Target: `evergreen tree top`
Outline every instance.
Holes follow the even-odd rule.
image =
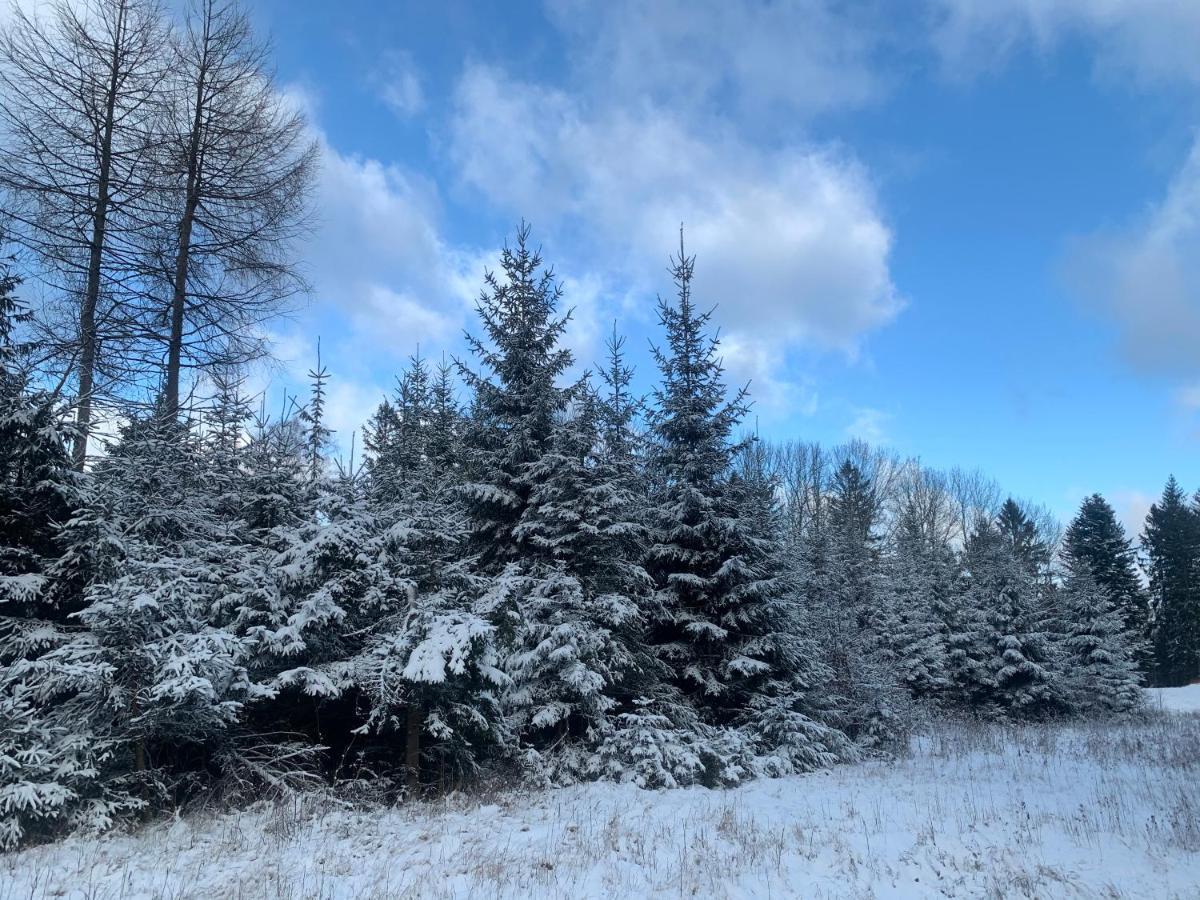
[[[562,288],[551,268],[543,268],[540,252],[529,247],[530,226],[523,222],[517,232],[515,249],[506,244],[501,253],[502,278],[491,271],[485,273],[485,288],[475,305],[487,339],[466,333],[468,346],[485,371],[476,372],[459,362],[460,374],[474,392],[481,411],[516,419],[535,412],[547,418],[566,407],[579,391],[579,383],[562,389],[556,383],[575,361],[572,352],[559,344],[572,314],[556,315],[562,296]],[[548,420],[538,424],[549,426]]]
[[[1084,566],[1098,579],[1111,585],[1112,579],[1122,577],[1136,583],[1135,560],[1133,548],[1111,505],[1099,494],[1093,494],[1083,501],[1079,511],[1064,533],[1063,556],[1069,568]]]
[[[733,433],[749,410],[748,389],[743,387],[727,400],[723,364],[718,355],[719,335],[708,332],[712,311],[697,312],[692,299],[691,288],[695,259],[686,255],[681,234],[680,256],[673,259],[671,271],[676,288],[676,300],[673,304],[658,298],[659,319],[666,332],[666,348],[653,347],[653,354],[661,376],[661,385],[655,390],[656,408],[651,418],[651,430],[662,449],[661,459],[668,467],[668,477],[692,484],[715,482],[726,471],[737,448],[732,441]]]
[[[872,530],[875,524],[878,512],[878,505],[871,479],[853,462],[846,460],[835,473],[833,481],[833,491],[830,501],[830,519],[835,531],[843,538],[864,546],[873,542]]]
[[[996,520],[996,525],[1000,535],[1014,555],[1028,565],[1035,568],[1049,562],[1049,549],[1039,535],[1036,524],[1013,498],[1009,497],[1002,506]]]

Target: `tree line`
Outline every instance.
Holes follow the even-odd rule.
[[[264,57],[237,7],[204,2],[175,24],[143,0],[97,0],[84,8],[58,4],[47,23],[19,15],[0,41],[0,78],[48,93],[0,96],[6,142],[0,174],[27,280],[7,261],[0,274],[0,846],[9,847],[78,827],[97,828],[205,798],[228,802],[329,782],[360,796],[410,796],[500,776],[558,785],[603,777],[653,787],[733,784],[892,751],[926,715],[968,714],[1008,720],[1135,713],[1145,676],[1173,684],[1197,674],[1199,504],[1172,481],[1146,523],[1146,586],[1131,544],[1104,499],[1090,497],[1063,535],[1045,513],[1009,498],[980,474],[935,471],[862,445],[772,444],[744,432],[750,395],[727,385],[711,314],[693,303],[694,260],[680,246],[671,297],[660,301],[655,391],[640,397],[616,327],[597,371],[575,376],[562,289],[522,226],[484,282],[464,359],[411,361],[363,430],[362,453],[336,461],[326,414],[329,373],[318,359],[309,398],[274,411],[244,390],[244,364],[263,350],[247,329],[298,287],[291,257],[313,158],[299,119],[271,88]],[[98,405],[119,425],[114,440],[85,466]],[[18,295],[36,286],[48,293],[32,310]]]
[[[415,357],[366,426],[360,463],[332,462],[324,409],[328,372],[318,363],[308,403],[270,416],[243,393],[237,373],[213,371],[209,400],[181,418],[160,407],[132,408],[108,452],[84,473],[72,466],[70,418],[59,401],[26,378],[13,279],[5,280],[0,603],[0,834],[8,846],[76,825],[95,827],[200,796],[233,799],[329,781],[387,794],[439,790],[506,773],[553,785],[604,777],[655,787],[734,784],[747,778],[800,772],[896,747],[923,715],[959,713],[1007,719],[1130,714],[1140,707],[1142,671],[1158,671],[1155,653],[1182,645],[1163,625],[1186,618],[1157,599],[1178,574],[1170,522],[1196,514],[1176,487],[1150,514],[1151,591],[1143,590],[1129,542],[1103,499],[1090,497],[1063,536],[979,475],[937,473],[864,446],[773,445],[742,433],[748,394],[727,390],[710,316],[692,303],[693,260],[681,252],[674,262],[675,296],[659,302],[658,386],[649,398],[636,397],[619,335],[595,376],[573,377],[560,286],[521,229],[484,285],[468,358],[434,366]]]

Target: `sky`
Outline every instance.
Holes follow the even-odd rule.
[[[523,218],[561,279],[573,318],[568,338],[582,370],[600,360],[613,323],[627,338],[643,391],[655,383],[649,347],[659,339],[654,298],[672,292],[668,266],[683,224],[687,253],[696,255],[695,297],[714,314],[731,383],[750,382],[759,434],[831,443],[859,437],[938,467],[980,467],[1009,491],[1069,517],[1085,494],[1103,492],[1134,529],[1172,472],[1190,489],[1200,487],[1200,47],[1200,3],[1193,0],[801,0],[775,3],[716,0],[381,3],[362,0],[255,0],[253,15],[274,46],[280,85],[304,108],[323,151],[314,234],[302,250],[313,296],[274,330],[280,384],[301,379],[320,353],[332,376],[331,408],[344,447],[412,353],[462,355],[482,277]]]

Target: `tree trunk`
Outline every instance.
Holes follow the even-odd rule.
[[[195,209],[195,201],[189,196],[187,207],[179,227],[179,238],[173,294],[170,313],[170,328],[166,377],[164,391],[164,412],[172,421],[177,417],[179,408],[181,365],[188,271],[192,226]]]
[[[73,448],[74,464],[81,472],[86,464],[88,442],[92,419],[92,405],[95,377],[94,373],[97,351],[96,310],[98,303],[108,209],[112,158],[112,144],[116,99],[119,87],[121,52],[126,11],[122,5],[114,34],[109,84],[106,97],[100,153],[96,202],[93,219],[85,294],[80,309],[80,358],[79,393],[76,416],[78,434]]]
[[[193,224],[200,199],[200,178],[201,140],[204,117],[208,50],[211,37],[212,7],[207,5],[204,16],[203,35],[204,56],[196,77],[193,116],[188,144],[187,181],[184,209],[178,228],[178,239],[172,301],[171,305],[167,368],[164,392],[165,414],[173,420],[178,416],[182,358],[183,336]]]
[[[407,784],[410,796],[415,797],[420,789],[421,764],[420,749],[420,741],[424,715],[421,707],[414,702],[408,708],[406,728],[406,748],[405,763],[407,771]]]

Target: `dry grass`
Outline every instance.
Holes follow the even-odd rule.
[[[281,898],[338,897],[807,897],[1197,897],[1200,888],[1200,717],[1156,715],[1136,723],[1008,727],[944,722],[915,740],[910,755],[891,763],[872,762],[805,777],[751,784],[731,791],[644,792],[625,786],[601,785],[481,798],[455,796],[440,802],[389,808],[352,808],[313,794],[233,813],[193,816],[98,840],[78,838],[0,858],[0,900],[51,897]]]

